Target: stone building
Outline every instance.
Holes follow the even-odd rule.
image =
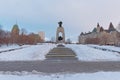
[[[41,41],[45,41],[45,32],[41,31],[38,33],[39,37],[43,40]]]
[[[14,43],[18,43],[19,41],[18,42],[19,38],[19,31],[20,33],[19,27],[16,23],[14,26],[13,24],[13,27],[11,31],[11,39],[12,41],[10,42]]]
[[[103,27],[101,27],[98,22],[96,29],[95,27],[92,32],[86,33],[84,33],[82,32],[79,37],[79,43],[82,44],[93,44],[108,45],[120,45],[120,34],[114,27],[112,23],[110,23],[109,27],[106,31]]]

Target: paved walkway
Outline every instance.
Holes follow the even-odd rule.
[[[53,73],[68,72],[83,73],[88,73],[102,71],[120,71],[120,62],[111,62],[113,61],[109,62],[89,62],[73,61],[63,61],[65,62],[61,61],[17,61],[15,62],[0,62],[0,71],[9,71],[14,72],[12,71],[17,71],[21,72],[22,71],[26,71],[30,72],[34,70],[41,72],[48,73]]]

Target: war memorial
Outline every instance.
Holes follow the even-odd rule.
[[[46,59],[49,60],[77,60],[77,58],[75,52],[69,48],[68,48],[64,46],[65,42],[65,31],[63,25],[62,27],[62,22],[61,21],[57,23],[59,24],[59,25],[56,32],[56,39],[57,47],[53,49],[46,55]]]

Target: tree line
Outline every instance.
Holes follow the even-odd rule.
[[[21,45],[26,44],[36,44],[42,42],[43,42],[43,41],[39,35],[34,33],[31,33],[27,34],[25,29],[22,29],[20,30],[17,24],[15,24],[12,29],[10,33],[10,31],[6,31],[0,28],[0,45],[6,44],[4,45],[15,44]]]

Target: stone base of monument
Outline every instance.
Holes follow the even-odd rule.
[[[67,48],[63,45],[58,45],[58,46],[50,51],[46,56],[46,60],[77,60],[77,58],[75,52],[69,48]]]

